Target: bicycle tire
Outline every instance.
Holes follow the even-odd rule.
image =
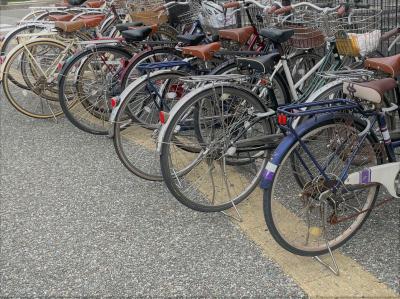
[[[210,188],[205,186],[201,186],[201,191],[198,187],[195,195],[191,199],[189,195],[183,194],[179,181],[183,181],[181,176],[191,173],[193,175],[193,169],[198,165],[196,161],[197,157],[192,161],[185,161],[181,169],[177,169],[171,163],[171,150],[174,146],[171,141],[175,138],[174,136],[177,125],[180,120],[184,116],[188,109],[206,97],[208,93],[213,92],[215,88],[219,91],[223,90],[223,94],[234,94],[242,99],[246,98],[248,104],[257,111],[266,111],[264,106],[260,100],[253,94],[244,88],[225,85],[223,88],[217,85],[215,86],[205,86],[201,89],[188,94],[186,98],[182,99],[182,103],[179,108],[173,112],[171,118],[168,122],[166,128],[165,133],[162,139],[160,158],[161,171],[165,182],[168,188],[178,201],[187,207],[194,210],[204,212],[219,212],[230,208],[234,205],[236,205],[243,201],[256,187],[261,175],[261,171],[265,166],[267,159],[267,154],[259,160],[258,169],[253,171],[257,173],[247,180],[244,181],[240,191],[238,191],[234,198],[230,198],[229,186],[225,185],[227,198],[225,202],[215,205],[211,205],[203,203],[205,199],[201,199],[201,203],[195,201],[198,192],[200,197],[204,197],[205,188]],[[271,133],[271,128],[267,127],[268,122],[264,122],[261,126],[264,131],[263,135]],[[215,185],[213,185],[212,196],[214,198]],[[202,171],[205,176],[208,171],[207,169]],[[221,199],[224,193],[219,192]],[[210,157],[212,159],[219,159]]]
[[[306,245],[294,245],[281,233],[279,227],[287,234],[292,234],[300,230],[302,223],[290,224],[290,221],[296,221],[296,205],[292,203],[288,208],[280,204],[279,200],[284,200],[277,195],[277,202],[273,201],[275,189],[282,188],[282,184],[276,186],[278,178],[281,176],[281,172],[285,166],[285,162],[289,160],[292,154],[298,155],[300,153],[296,149],[299,144],[298,139],[287,137],[287,139],[282,141],[281,145],[276,151],[276,153],[281,153],[272,163],[277,166],[272,179],[268,179],[268,187],[264,189],[263,200],[263,207],[265,220],[269,231],[277,243],[286,250],[294,254],[304,256],[317,256],[325,254],[330,251],[325,244],[320,246],[315,250],[305,249]],[[302,129],[298,131],[299,139],[305,140],[307,137],[311,140],[320,134],[322,129],[342,123],[347,125],[349,120],[353,121],[354,126],[351,127],[357,132],[361,132],[365,127],[365,123],[352,115],[346,114],[337,114],[320,117],[309,126],[305,125]],[[343,232],[346,234],[342,238],[336,237],[333,241],[338,240],[336,243],[329,239],[331,250],[335,250],[352,238],[361,227],[368,217],[379,193],[379,186],[375,186],[370,190],[373,194],[368,194],[368,202],[361,208],[367,210],[367,212],[357,215],[357,222],[355,227],[351,226]],[[368,134],[366,139],[370,145],[370,153],[375,155],[373,159],[378,164],[383,163],[383,156],[374,149],[373,145],[379,144],[378,138],[371,130],[371,134]],[[282,219],[282,225],[277,225],[273,215],[275,209]],[[294,187],[285,183],[286,191],[291,190],[295,193]],[[296,197],[299,205],[301,205],[299,196],[297,192]],[[287,167],[289,172],[292,166],[289,164]],[[295,198],[288,195],[288,198]],[[294,184],[298,184],[297,179]]]
[[[86,59],[90,59],[90,57],[96,53],[106,52],[107,53],[115,53],[123,57],[127,60],[131,59],[132,55],[131,53],[123,48],[116,46],[106,46],[99,46],[94,49],[88,49],[78,53],[69,59],[61,71],[59,77],[59,93],[58,95],[61,107],[65,115],[74,126],[87,133],[98,135],[108,135],[110,123],[103,128],[95,127],[95,124],[91,125],[86,124],[84,121],[79,119],[77,114],[76,116],[72,110],[76,105],[70,102],[70,101],[66,95],[70,93],[67,91],[68,79],[72,77],[79,82],[79,74],[81,71]],[[80,61],[80,68],[77,75],[72,74],[73,69]],[[89,113],[96,117],[96,115],[89,111]],[[78,75],[78,79],[74,77]]]
[[[14,61],[20,53],[30,46],[34,46],[43,44],[52,45],[59,48],[65,48],[65,45],[61,42],[56,40],[48,39],[37,39],[24,44],[25,45],[20,45],[18,49],[12,53],[12,55],[8,57],[3,67],[3,77],[2,84],[5,96],[12,106],[18,111],[30,117],[41,119],[46,119],[56,117],[63,113],[60,106],[59,111],[54,112],[50,106],[49,107],[52,113],[46,114],[44,113],[40,114],[30,111],[20,105],[12,95],[9,82],[12,82],[9,77],[13,77],[10,72],[10,69]],[[49,101],[57,104],[58,105],[58,101]],[[58,110],[58,106],[56,107]]]
[[[113,135],[114,147],[118,157],[124,166],[133,174],[141,178],[152,181],[161,181],[162,179],[158,157],[158,153],[156,149],[157,143],[155,139],[154,148],[150,148],[151,136],[158,128],[158,118],[156,119],[157,123],[155,121],[146,123],[141,118],[136,115],[137,111],[131,112],[133,102],[143,99],[138,96],[143,87],[147,89],[146,85],[148,81],[146,74],[129,85],[126,90],[127,94],[121,96],[121,103],[117,113],[113,122]],[[161,97],[165,100],[166,93],[170,91],[169,87],[174,84],[175,80],[188,75],[187,73],[177,70],[168,70],[166,71],[160,71],[150,74],[150,80],[157,82],[162,82],[162,90]],[[131,147],[137,147],[130,155]],[[128,146],[122,141],[129,139]],[[150,140],[143,141],[143,137]],[[158,116],[158,110],[156,112]]]

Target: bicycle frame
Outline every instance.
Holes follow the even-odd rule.
[[[279,61],[270,77],[271,82],[278,71],[283,68],[286,80],[289,86],[289,90],[291,94],[293,101],[303,100],[311,94],[320,84],[326,81],[320,77],[311,85],[309,89],[305,91],[302,95],[299,95],[297,91],[299,87],[303,85],[308,79],[316,73],[325,70],[328,64],[329,59],[333,56],[335,57],[336,64],[332,67],[335,71],[340,67],[341,63],[341,59],[339,55],[334,55],[337,52],[334,44],[330,44],[329,48],[328,53],[315,64],[301,79],[294,83],[287,61],[288,57],[286,55],[282,56],[281,60]]]
[[[298,142],[306,155],[312,162],[311,167],[315,166],[321,176],[325,179],[327,184],[332,183],[332,193],[336,192],[339,188],[342,182],[351,185],[359,185],[377,183],[384,185],[393,197],[400,198],[395,187],[395,179],[400,171],[400,163],[396,161],[394,149],[400,146],[400,140],[392,140],[386,124],[385,115],[386,111],[364,110],[360,104],[348,99],[336,99],[321,102],[294,104],[278,108],[278,115],[285,115],[289,118],[286,124],[280,126],[287,136],[289,132],[293,138],[294,142]],[[292,126],[294,119],[299,117],[319,115],[325,113],[339,112],[337,111],[353,111],[363,116],[366,123],[365,129],[358,135],[358,139],[352,153],[347,159],[345,166],[338,178],[334,180],[330,179],[326,171],[326,169],[332,160],[328,159],[324,165],[320,165],[308,148],[306,143],[301,139],[300,134],[296,128]],[[377,123],[383,138],[384,147],[390,163],[372,167],[353,173],[349,173],[349,169],[363,142],[367,137],[371,129]],[[277,163],[276,161],[271,161],[267,166],[261,186],[263,188],[267,188],[274,175]],[[303,158],[295,151],[294,153],[312,180],[313,179],[310,169],[306,164]],[[340,151],[346,143],[345,140],[334,152]],[[398,105],[392,104],[394,106],[390,110],[398,109]],[[318,107],[314,110],[307,110],[312,107]],[[372,123],[367,117],[373,117]]]

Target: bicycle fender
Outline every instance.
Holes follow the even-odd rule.
[[[55,43],[57,43],[62,46],[66,47],[66,45],[60,41],[47,38],[34,38],[15,47],[9,52],[4,61],[1,65],[0,72],[0,81],[2,81],[4,76],[4,69],[10,59],[10,57],[12,57],[14,53],[18,51],[26,45],[27,43],[32,42],[46,41],[50,40]]]
[[[127,66],[124,69],[121,75],[121,79],[122,78],[126,75],[126,72],[130,69],[131,65],[137,63],[137,60],[141,58],[144,55],[149,52],[156,51],[160,49],[163,49],[163,47],[152,47],[154,48],[149,48],[145,50],[138,50],[128,62]]]
[[[128,96],[133,89],[134,89],[145,81],[147,80],[147,74],[145,74],[138,78],[127,86],[120,95],[119,98],[120,100],[117,106],[114,108],[112,110],[109,121],[113,124],[115,123],[115,119],[118,112],[123,103],[127,100]],[[160,70],[152,72],[151,71],[151,75],[156,75],[168,72],[170,72],[170,70],[162,69],[164,70]],[[114,130],[113,125],[110,129],[109,133],[109,137],[112,137],[113,135]],[[182,73],[183,77],[185,73]],[[173,110],[175,106],[171,109]],[[177,103],[180,103],[181,99],[180,101]]]
[[[281,142],[275,150],[265,168],[262,173],[260,183],[260,188],[267,189],[271,187],[277,169],[281,163],[285,155],[292,146],[296,143],[298,139],[292,133],[283,138]],[[332,119],[337,117],[337,114],[324,114],[312,118],[306,121],[299,126],[296,130],[297,133],[300,138],[313,126],[317,123]]]
[[[122,105],[126,100],[127,99],[127,95],[135,88],[144,81],[146,80],[146,75],[142,75],[142,76],[138,78],[127,86],[119,96],[120,100],[117,106],[113,108],[109,119],[111,123],[114,123],[115,122],[115,118],[119,110]]]
[[[350,185],[361,185],[373,183],[378,183],[382,185],[386,188],[390,195],[396,198],[400,198],[396,191],[396,183],[395,181],[396,177],[400,172],[400,162],[395,162],[393,163],[379,165],[364,169],[358,172],[350,173],[344,183]]]

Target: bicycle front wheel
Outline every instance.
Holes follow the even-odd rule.
[[[228,209],[239,203],[247,197],[255,187],[258,181],[262,170],[265,166],[268,151],[261,147],[251,146],[251,141],[264,137],[272,132],[272,126],[267,118],[253,123],[255,113],[266,111],[264,106],[254,94],[242,88],[225,85],[207,87],[203,87],[195,95],[185,100],[183,105],[173,115],[167,127],[162,141],[161,156],[161,168],[165,183],[174,196],[183,204],[192,209],[204,212],[216,212]],[[249,142],[245,148],[239,147],[245,142]]]
[[[280,149],[283,153],[281,157],[275,158],[273,165],[277,165],[274,176],[268,188],[264,192],[264,213],[267,226],[272,236],[283,248],[297,255],[314,256],[325,254],[329,251],[328,246],[333,250],[341,246],[353,236],[366,220],[375,201],[378,193],[378,188],[375,184],[361,187],[344,185],[340,178],[347,164],[349,166],[348,173],[359,171],[367,167],[371,167],[382,162],[381,154],[378,150],[378,141],[372,131],[365,139],[360,139],[358,135],[365,128],[365,124],[353,115],[348,114],[319,121],[309,127],[300,137],[302,145],[297,140],[284,151]],[[320,196],[324,192],[325,200]],[[306,146],[308,154],[302,144]]]

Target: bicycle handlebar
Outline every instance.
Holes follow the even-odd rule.
[[[190,3],[187,1],[180,1],[182,2],[176,1],[172,1],[167,3],[166,3],[159,7],[154,10],[155,12],[159,12],[164,11],[170,7],[174,6],[175,5],[186,5]]]
[[[389,39],[393,36],[398,35],[396,34],[400,34],[400,27],[396,27],[398,28],[395,28],[387,32],[381,36],[381,41],[384,41]]]
[[[264,5],[254,0],[244,0],[240,1],[237,1],[225,3],[223,6],[225,8],[238,8],[241,6],[247,6],[251,4],[256,6],[262,9],[265,9],[271,7],[268,5]],[[280,8],[281,4],[277,2],[276,2],[274,2],[274,5],[278,5]],[[232,6],[229,5],[232,3]],[[236,6],[233,6],[234,5]]]
[[[309,7],[315,10],[320,11],[325,13],[327,12],[331,12],[339,9],[340,7],[340,5],[339,5],[335,7],[327,7],[324,5],[326,7],[321,7],[317,5],[307,2],[299,2],[301,3],[294,4],[287,6],[285,6],[276,10],[275,10],[274,14],[278,14],[276,15],[288,13],[295,9],[295,8],[305,6],[305,7]]]

